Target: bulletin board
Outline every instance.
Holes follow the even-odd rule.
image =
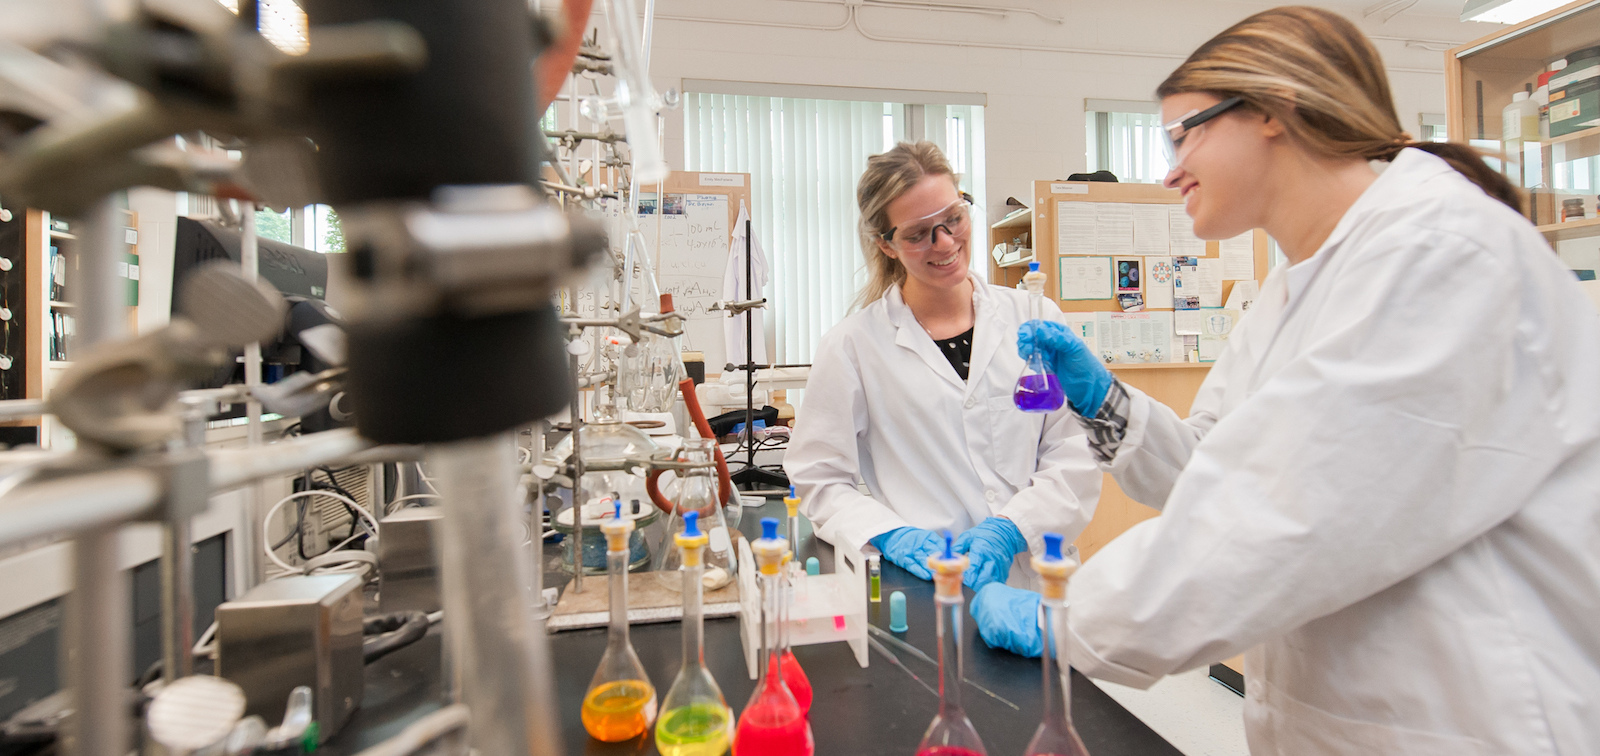
[[[750,174],[672,171],[662,188],[659,204],[656,185],[641,186],[637,197],[641,207],[640,224],[661,291],[673,295],[675,310],[685,318],[685,333],[681,344],[686,350],[703,352],[707,366],[726,363],[724,333],[726,314],[709,308],[723,297],[723,284],[731,241],[741,205],[752,207]]]
[[[1258,229],[1227,243],[1228,266],[1224,265],[1224,242],[1195,240],[1178,191],[1151,184],[1095,182],[1035,181],[1031,223],[1032,258],[1046,277],[1046,291],[1066,313],[1120,313],[1126,310],[1118,295],[1138,293],[1143,303],[1139,310],[1159,318],[1195,317],[1195,312],[1177,313],[1168,297],[1152,296],[1161,285],[1170,290],[1173,258],[1195,258],[1201,267],[1220,278],[1220,296],[1204,305],[1215,308],[1227,302],[1239,280],[1252,280],[1258,285],[1266,277],[1270,248],[1266,234]],[[1068,290],[1062,291],[1062,260],[1068,261],[1068,271],[1109,269],[1112,277],[1108,290],[1090,291],[1081,285],[1080,277],[1069,275]],[[1002,266],[991,260],[991,280],[1000,285],[1015,285],[1026,271],[1027,259]],[[1113,368],[1199,367],[1210,363],[1182,362],[1186,355],[1176,348],[1162,362],[1115,364]],[[1133,289],[1122,289],[1120,263],[1137,266],[1139,277]],[[1190,295],[1200,276],[1190,268]],[[1152,275],[1153,269],[1168,277],[1163,279]]]

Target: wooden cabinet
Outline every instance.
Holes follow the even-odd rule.
[[[1449,136],[1452,141],[1467,142],[1492,154],[1489,162],[1528,193],[1525,213],[1551,243],[1600,236],[1597,203],[1600,199],[1600,85],[1600,0],[1581,0],[1448,51],[1445,57]],[[1537,88],[1540,75],[1563,62],[1569,64],[1557,70],[1555,81],[1574,80],[1551,89],[1548,133],[1530,132],[1515,118],[1503,114],[1518,93]],[[1583,218],[1563,217],[1563,208],[1583,207]]]

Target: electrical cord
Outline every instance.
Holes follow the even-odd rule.
[[[385,514],[391,514],[401,509],[408,508],[408,506],[426,506],[420,504],[395,506],[407,501],[436,500],[442,500],[442,497],[437,494],[427,493],[420,494],[412,494],[396,498],[386,507]]]
[[[312,563],[329,556],[350,544],[362,534],[356,533],[331,548],[321,556],[313,558],[300,567],[290,565],[277,555],[269,531],[270,525],[280,509],[292,501],[318,496],[328,497],[345,504],[353,514],[368,525],[372,535],[376,536],[379,530],[377,521],[359,507],[353,499],[337,492],[314,488],[292,493],[275,503],[268,511],[263,520],[262,533],[262,544],[268,558],[286,574],[309,574],[314,569],[321,568],[328,572],[353,571],[346,569],[339,569],[336,565],[366,561],[358,557],[345,556],[341,561],[319,563],[317,567],[312,567]],[[366,552],[350,552],[354,554],[369,554],[375,567],[376,556]],[[352,564],[360,568],[354,571],[369,572],[367,567]],[[352,530],[356,530],[353,523]]]
[[[407,611],[370,617],[363,619],[363,647],[364,661],[369,664],[380,658],[415,642],[425,636],[431,624],[428,615],[420,611]]]

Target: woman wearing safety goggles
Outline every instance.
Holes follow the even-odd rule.
[[[1024,413],[1016,409],[1011,395],[1024,366],[1016,351],[1016,330],[1029,317],[1026,293],[981,283],[969,273],[977,217],[936,145],[906,143],[871,158],[858,186],[861,240],[871,278],[860,298],[861,308],[831,330],[818,346],[785,467],[822,539],[860,549],[871,542],[891,561],[923,579],[931,579],[926,560],[943,546],[939,533],[947,529],[959,534],[955,547],[973,561],[965,579],[974,588],[990,583],[1033,584],[1029,550],[1042,551],[1042,534],[1054,531],[1074,538],[1091,519],[1102,479],[1090,455],[1081,426],[1068,415]]]
[[[1068,393],[1089,384],[1101,393],[1081,415],[1097,457],[1128,495],[1164,511],[1107,544],[1072,577],[1067,654],[1085,674],[1139,687],[1243,653],[1246,688],[1245,722],[1251,754],[1593,754],[1600,741],[1600,631],[1600,369],[1600,318],[1546,242],[1520,213],[1521,194],[1466,144],[1416,144],[1402,131],[1378,52],[1353,24],[1332,11],[1293,6],[1255,14],[1202,46],[1158,88],[1173,163],[1165,184],[1180,191],[1199,237],[1221,240],[1260,227],[1277,240],[1290,264],[1273,269],[1185,416],[1118,382],[1069,330],[1049,324],[1022,335],[1022,348],[1043,350]],[[990,585],[972,603],[985,639],[1018,650],[1037,649],[1029,597]]]

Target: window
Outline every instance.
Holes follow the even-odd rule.
[[[1108,170],[1122,182],[1161,183],[1169,170],[1160,135],[1161,120],[1157,104],[1149,102],[1088,99],[1086,103],[1087,164],[1089,172]]]
[[[899,141],[925,139],[938,143],[958,174],[960,186],[982,206],[984,181],[982,104],[909,104],[902,102],[706,93],[695,86],[738,91],[756,86],[724,82],[697,82],[685,81],[685,169],[751,173],[754,229],[769,257],[771,276],[766,294],[771,302],[772,360],[783,364],[810,363],[821,335],[847,315],[866,277],[857,229],[856,183],[870,155],[881,153]],[[983,232],[974,234],[973,265],[983,274]],[[825,94],[828,88],[772,87],[776,93]],[[848,90],[852,93],[906,94],[911,99],[922,93],[879,90]]]
[[[1417,137],[1418,141],[1427,142],[1444,142],[1448,141],[1446,118],[1444,114],[1420,113],[1419,118],[1420,129]]]

